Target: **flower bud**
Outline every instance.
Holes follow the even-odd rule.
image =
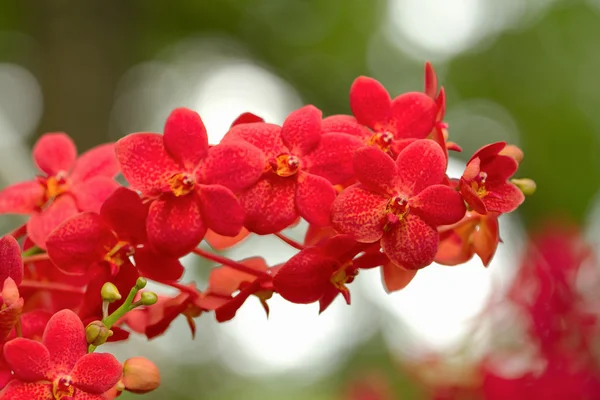
[[[140,277],[136,280],[136,284],[135,286],[138,290],[142,289],[147,285],[147,281],[145,278],[141,277]]]
[[[103,300],[108,302],[111,303],[115,301],[119,300],[122,298],[117,288],[114,284],[110,282],[107,282],[102,286],[101,291],[101,296]]]
[[[1,297],[3,301],[6,306],[10,306],[18,302],[20,297],[18,287],[15,281],[11,277],[7,277],[4,282],[1,292]]]
[[[99,346],[105,343],[108,338],[113,335],[113,331],[109,329],[100,321],[93,321],[87,326],[85,330],[87,343],[95,346]]]
[[[122,382],[127,390],[131,392],[141,394],[149,392],[156,389],[160,384],[160,374],[156,365],[149,360],[143,357],[134,357],[125,361],[123,368],[123,373]]]
[[[158,301],[158,297],[156,293],[146,291],[141,293],[141,296],[140,301],[142,305],[149,306],[154,304]]]
[[[536,185],[534,181],[531,179],[524,178],[522,179],[511,179],[511,183],[515,185],[522,191],[524,195],[528,196],[533,195],[536,189]]]

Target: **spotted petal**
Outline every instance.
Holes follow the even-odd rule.
[[[73,140],[66,134],[62,132],[48,133],[41,136],[33,147],[33,159],[40,170],[49,176],[56,176],[59,172],[66,173],[70,172],[77,156],[77,151]]]
[[[398,169],[393,159],[378,148],[373,146],[364,146],[356,151],[354,155],[354,170],[357,178],[362,185],[372,191],[390,196],[394,195],[395,183],[398,173]]]
[[[150,207],[146,223],[147,234],[149,242],[153,246],[160,252],[173,256],[182,256],[188,253],[196,247],[202,239],[206,231],[200,208],[200,202],[195,193],[177,197],[170,195],[166,195],[162,198],[153,202]]]
[[[339,232],[352,235],[357,241],[367,243],[374,242],[380,239],[383,233],[383,229],[386,222],[386,207],[389,197],[381,195],[371,191],[359,184],[350,187],[341,192],[332,204],[331,217],[333,227]]]
[[[309,153],[318,145],[321,135],[321,122],[322,112],[312,105],[308,105],[294,111],[287,117],[282,126],[281,135],[283,142],[294,155],[301,156]]]
[[[444,152],[436,142],[424,139],[415,141],[401,151],[396,161],[399,173],[397,187],[406,196],[411,197],[419,193],[425,188],[432,185],[442,183],[445,176],[446,161]]]
[[[39,212],[33,213],[27,225],[27,235],[39,248],[46,249],[46,239],[53,230],[65,220],[77,214],[78,210],[74,199],[69,194],[64,194],[55,199],[47,208]]]
[[[391,104],[390,118],[389,123],[394,131],[394,137],[397,139],[410,138],[424,139],[432,131],[435,124],[437,109],[435,101],[423,93],[417,92],[409,92],[401,95],[395,98]]]
[[[111,178],[100,176],[96,176],[73,185],[70,191],[73,195],[76,201],[78,209],[81,211],[92,211],[98,213],[103,203],[120,185]]]
[[[354,177],[353,155],[356,150],[363,145],[362,139],[343,133],[328,133],[322,135],[321,139],[317,147],[310,153],[302,157],[302,161],[306,170],[311,173],[326,178],[333,184],[344,184]]]
[[[25,382],[34,382],[42,380],[51,380],[55,377],[47,375],[51,368],[51,364],[50,355],[47,348],[42,344],[33,340],[21,338],[17,338],[10,341],[4,345],[3,350],[4,358],[14,372],[16,378]]]
[[[322,120],[322,130],[323,134],[330,133],[342,133],[351,135],[357,137],[363,142],[372,136],[372,132],[366,127],[358,122],[355,117],[348,115],[342,115],[341,114],[327,117]]]
[[[466,209],[462,196],[456,191],[448,186],[442,185],[433,185],[426,188],[417,195],[409,200],[410,212],[414,212],[430,225],[434,226],[447,225],[453,224],[461,220],[465,215]]]
[[[44,187],[36,180],[17,183],[9,186],[0,191],[0,213],[30,214],[39,209],[43,201]]]
[[[84,356],[87,352],[87,344],[85,334],[85,329],[81,320],[73,311],[66,309],[54,314],[50,319],[44,331],[42,342],[48,350],[54,369],[55,373],[66,373],[70,372],[80,358]]]
[[[327,288],[332,285],[330,280],[337,264],[336,260],[324,256],[319,249],[313,248],[308,248],[295,255],[282,266],[274,277],[274,286],[276,290],[283,298],[294,303],[305,304],[314,302],[320,299],[324,294]]]
[[[256,122],[258,123],[236,125],[231,128],[222,140],[220,144],[229,144],[236,141],[241,140],[245,141],[253,145],[262,151],[267,158],[276,157],[281,154],[288,151],[281,138],[281,127],[273,124]]]
[[[244,211],[232,191],[221,185],[201,185],[199,188],[200,205],[203,219],[208,228],[219,234],[227,236],[235,236],[239,233],[243,226],[244,218]]]
[[[181,167],[172,159],[164,148],[162,135],[153,133],[135,133],[127,136],[119,140],[115,145],[116,156],[121,168],[123,175],[133,189],[139,190],[145,194],[158,194],[164,189],[168,187],[168,179],[177,173],[181,172]]]
[[[250,188],[240,194],[239,199],[242,206],[245,212],[245,220],[244,225],[249,231],[259,234],[269,234],[278,232],[292,224],[298,217],[294,199],[295,197],[297,181],[292,177],[287,177],[269,176],[260,180]]]
[[[3,283],[9,276],[13,279],[17,285],[21,283],[23,276],[23,264],[21,256],[21,249],[15,238],[9,235],[7,235],[0,238],[0,283]]]
[[[436,254],[439,240],[439,235],[436,229],[429,225],[419,217],[411,214],[409,214],[383,235],[381,242],[383,250],[393,263],[407,269],[420,269],[432,263]]]
[[[136,244],[142,243],[146,241],[146,234],[145,223],[148,211],[148,205],[142,203],[142,200],[136,192],[124,187],[120,187],[111,194],[102,205],[100,211],[101,218],[107,223],[120,239]]]
[[[196,175],[198,182],[210,185],[215,184],[223,185],[235,193],[247,188],[257,182],[263,173],[265,166],[265,156],[263,152],[253,145],[242,141],[238,141],[233,143],[216,145],[209,150],[208,155],[200,165],[196,171]]]
[[[70,176],[71,181],[76,182],[84,182],[91,178],[96,177],[114,178],[119,173],[120,169],[115,154],[115,143],[107,143],[93,148],[82,154],[77,160]]]
[[[95,213],[87,212],[73,216],[58,226],[48,238],[46,243],[49,256],[53,263],[67,274],[82,274],[86,272],[91,264],[102,260],[105,254],[116,244],[117,240],[108,225],[102,221],[101,217]]]
[[[94,394],[100,394],[107,391],[117,384],[122,375],[123,369],[121,364],[117,361],[113,355],[106,353],[91,353],[84,356],[78,360],[70,374],[75,387],[86,392]]]
[[[308,222],[317,226],[326,226],[330,225],[330,216],[331,206],[336,196],[336,192],[330,182],[326,179],[309,173],[301,172],[298,177],[298,181],[295,199],[296,208],[302,217]]]
[[[191,170],[205,157],[208,151],[208,138],[206,129],[200,116],[197,112],[186,108],[177,108],[171,112],[165,124],[164,131],[164,145],[166,150],[174,160],[178,161],[186,170]]]
[[[520,204],[522,204],[525,198],[521,190],[511,183],[502,183],[497,185],[486,187],[488,194],[482,198],[482,200],[487,210],[490,211],[502,213],[506,213],[514,211]]]
[[[136,267],[141,276],[158,281],[176,281],[180,279],[183,274],[184,269],[178,258],[166,256],[156,252],[146,246],[145,248],[136,249],[134,256]]]
[[[386,89],[375,79],[363,76],[359,76],[353,83],[350,90],[350,106],[354,115],[359,123],[363,124],[374,130],[377,130],[388,123],[391,104],[391,99]]]
[[[52,387],[50,383],[25,383],[18,380],[12,380],[0,393],[0,399],[15,400],[53,400]]]

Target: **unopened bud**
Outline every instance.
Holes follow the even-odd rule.
[[[95,346],[99,346],[105,343],[109,337],[113,336],[113,331],[109,329],[100,321],[94,321],[87,325],[85,330],[87,343]]]
[[[525,178],[521,179],[511,179],[511,183],[515,185],[522,191],[524,195],[529,196],[533,194],[536,190],[536,186],[535,182],[531,179]]]
[[[145,278],[141,277],[139,277],[136,281],[136,285],[135,285],[138,290],[141,289],[142,289],[147,285],[147,281]]]
[[[108,302],[111,303],[115,301],[120,300],[122,297],[117,288],[114,284],[110,282],[107,282],[102,286],[101,291],[101,296],[103,300]]]
[[[134,357],[125,361],[123,368],[123,373],[122,382],[125,387],[125,389],[131,392],[141,394],[149,392],[156,389],[160,384],[160,374],[156,365],[149,360],[143,357]]]
[[[20,296],[17,284],[11,277],[7,277],[4,282],[1,292],[1,298],[3,301],[4,305],[9,306],[19,301]]]
[[[156,293],[152,292],[145,291],[141,293],[141,296],[140,301],[142,305],[149,306],[154,304],[158,301],[158,297]]]
[[[508,145],[498,153],[502,155],[508,156],[514,159],[520,164],[524,157],[524,154],[522,150],[518,147],[514,145]]]

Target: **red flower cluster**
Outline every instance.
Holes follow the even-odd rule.
[[[218,321],[230,320],[250,295],[258,298],[268,313],[268,300],[276,293],[294,303],[319,302],[323,312],[339,294],[350,304],[349,286],[361,269],[380,267],[387,291],[405,288],[417,271],[435,261],[453,266],[478,254],[487,266],[499,242],[497,216],[515,210],[524,199],[521,187],[510,181],[522,158],[519,150],[502,142],[486,146],[474,154],[459,180],[447,177],[448,150],[461,151],[457,145],[449,141],[445,113],[445,95],[431,66],[427,63],[425,91],[406,93],[392,99],[383,86],[373,78],[359,77],[349,90],[352,114],[323,117],[321,111],[310,104],[291,113],[280,127],[246,112],[237,119],[219,144],[209,145],[205,127],[198,113],[181,107],[171,112],[162,133],[133,133],[112,144],[100,145],[77,158],[74,143],[63,133],[45,134],[34,147],[33,157],[42,174],[32,181],[15,184],[0,191],[0,213],[29,214],[30,220],[0,241],[3,308],[0,313],[0,343],[6,343],[0,369],[2,386],[10,381],[2,395],[32,398],[112,398],[123,390],[142,391],[130,382],[153,387],[138,376],[120,376],[119,364],[109,357],[94,355],[93,350],[107,340],[125,340],[131,330],[153,337],[162,334],[176,317],[184,314],[194,332],[194,318],[213,310]],[[234,245],[250,234],[277,236],[300,252],[282,264],[269,267],[261,257],[235,261],[198,247],[204,239],[217,251]],[[207,287],[201,290],[194,284],[179,282],[184,271],[179,259],[191,253],[222,264],[211,271]],[[147,279],[178,289],[179,295],[165,298],[143,290]],[[281,232],[302,219],[309,223],[304,243],[295,242]],[[122,188],[112,179],[120,172],[129,184]]]

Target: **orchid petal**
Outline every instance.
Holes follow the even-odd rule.
[[[186,170],[191,170],[205,157],[208,151],[208,138],[206,129],[200,115],[195,111],[185,108],[177,108],[171,112],[165,123],[164,132],[164,145],[166,150],[174,160],[178,161]]]
[[[118,382],[122,375],[123,369],[121,365],[112,354],[104,353],[91,353],[85,355],[78,360],[70,374],[74,386],[79,389],[92,394],[101,394],[111,389]]]
[[[68,173],[73,166],[77,157],[77,149],[72,139],[66,134],[62,132],[46,133],[40,137],[34,146],[32,151],[34,161],[40,170],[49,176],[55,176],[61,173]]]
[[[340,232],[352,235],[357,241],[366,243],[375,242],[381,238],[386,221],[386,208],[389,198],[368,190],[363,186],[358,184],[349,187],[340,193],[333,203],[331,213],[332,224],[335,229]]]
[[[198,197],[194,192],[185,196],[177,197],[169,194],[158,200],[154,201],[150,207],[146,223],[147,234],[150,244],[160,252],[173,256],[179,257],[188,253],[198,245],[206,232],[206,228],[203,221]]]
[[[363,124],[376,131],[385,126],[388,122],[391,104],[391,99],[386,89],[375,79],[363,76],[359,76],[353,83],[350,90],[350,106],[354,115],[359,123]]]
[[[432,263],[437,252],[439,237],[437,230],[415,215],[408,214],[383,235],[381,242],[383,250],[393,263],[407,269],[420,269]]]
[[[168,185],[168,180],[174,175],[181,172],[182,168],[169,156],[163,144],[163,135],[152,133],[134,133],[126,136],[118,141],[115,145],[116,156],[122,170],[122,174],[129,183],[133,189],[139,190],[145,194],[156,195],[163,191]]]

